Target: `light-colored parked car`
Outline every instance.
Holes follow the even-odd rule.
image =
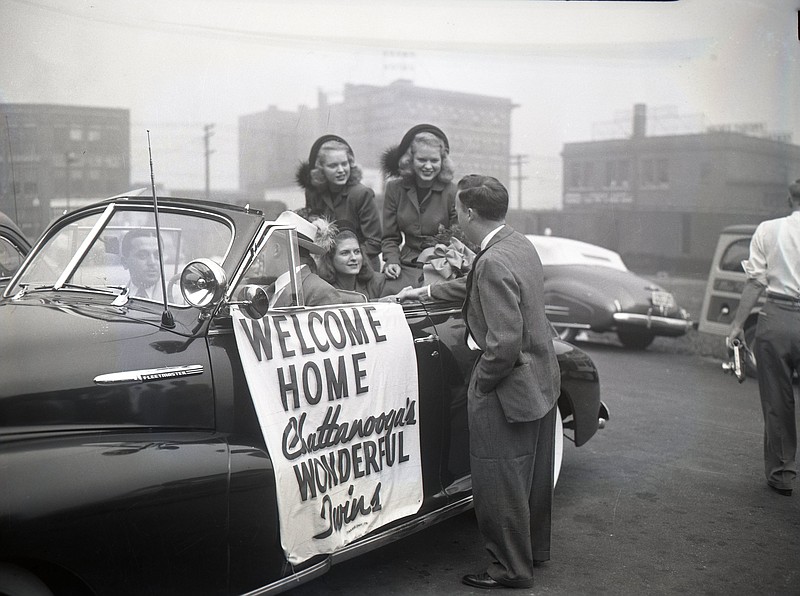
[[[539,235],[528,235],[540,256],[544,269],[545,297],[548,317],[563,339],[570,341],[583,329],[598,332],[615,332],[623,346],[634,349],[645,349],[658,336],[676,337],[684,335],[693,325],[688,312],[677,304],[674,296],[656,283],[629,271],[619,254],[606,248],[567,238]]]

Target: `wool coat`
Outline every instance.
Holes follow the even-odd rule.
[[[360,183],[348,183],[339,195],[332,197],[329,191],[320,192],[313,188],[307,188],[305,192],[307,207],[325,216],[329,221],[346,220],[356,227],[355,231],[359,241],[363,243],[367,256],[372,260],[376,261],[381,251],[382,231],[380,216],[374,200],[374,193],[372,189]]]
[[[449,228],[457,223],[455,204],[456,186],[452,183],[435,182],[425,197],[418,197],[414,180],[394,179],[386,183],[383,211],[383,233],[382,246],[384,262],[388,264],[400,264],[413,265],[423,248],[433,244],[433,238],[439,231],[439,225]]]

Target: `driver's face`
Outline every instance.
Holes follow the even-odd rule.
[[[156,237],[138,237],[132,241],[130,251],[123,263],[125,267],[129,270],[132,282],[138,286],[151,287],[157,283],[160,275],[158,257],[158,245]]]

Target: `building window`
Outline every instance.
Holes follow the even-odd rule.
[[[641,175],[641,179],[642,187],[647,188],[663,188],[667,187],[669,183],[668,168],[668,160],[665,158],[651,158],[647,159],[643,159],[641,163],[642,170]]]
[[[628,188],[629,184],[629,164],[628,160],[623,160],[610,160],[606,162],[606,166],[605,187],[610,188]]]
[[[100,130],[92,129],[88,131],[88,141],[96,141],[100,140],[101,136],[101,134]]]
[[[592,187],[594,173],[593,170],[595,165],[591,162],[576,161],[569,164],[569,170],[568,179],[570,188],[588,188]]]
[[[83,141],[83,130],[78,127],[71,127],[69,135],[71,141]]]

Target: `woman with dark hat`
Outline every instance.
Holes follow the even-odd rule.
[[[364,246],[358,239],[352,224],[343,220],[328,227],[329,241],[319,242],[328,249],[319,257],[318,266],[318,275],[337,289],[359,292],[371,300],[380,298],[384,295],[383,291],[386,281],[384,274],[375,271],[366,257],[364,251]]]
[[[449,228],[457,223],[455,204],[456,187],[453,181],[453,164],[449,156],[449,143],[445,134],[438,127],[428,124],[420,124],[410,129],[404,136],[400,144],[385,151],[382,157],[383,174],[394,178],[386,183],[384,199],[382,251],[385,264],[384,272],[389,280],[389,293],[407,286],[419,287],[422,283],[423,265],[416,260],[422,250],[433,243],[440,225]]]
[[[310,151],[308,161],[301,163],[296,174],[297,183],[305,190],[306,206],[311,212],[323,217],[333,223],[343,220],[351,221],[356,227],[355,232],[365,247],[367,257],[376,269],[379,268],[382,236],[380,217],[375,203],[373,190],[361,183],[362,173],[361,169],[355,162],[354,154],[350,146],[341,136],[328,134],[321,137],[314,142]]]

